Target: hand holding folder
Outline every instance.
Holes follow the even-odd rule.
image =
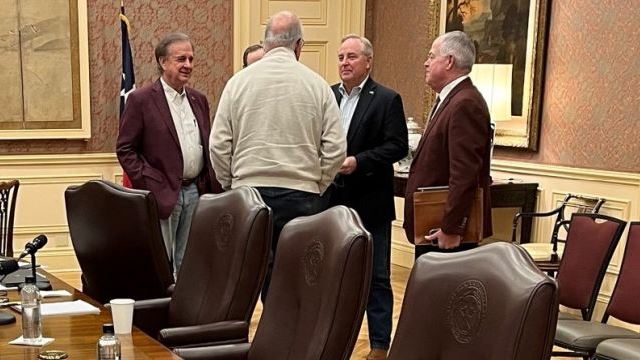
[[[414,194],[413,207],[414,205],[414,245],[433,245],[437,246],[437,239],[435,243],[427,242],[425,236],[434,233],[441,228],[444,211],[449,192],[448,186],[441,186],[437,187],[430,187],[420,188]],[[462,237],[462,243],[477,243],[482,240],[483,232],[483,224],[482,213],[483,205],[482,201],[483,197],[482,188],[478,188],[474,195],[474,199],[471,207],[466,226],[465,231]]]

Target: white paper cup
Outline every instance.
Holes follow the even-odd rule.
[[[132,325],[134,305],[135,301],[132,299],[112,299],[110,302],[112,317],[115,333],[116,334],[130,334],[132,330]]]

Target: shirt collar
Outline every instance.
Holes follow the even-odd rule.
[[[363,81],[357,86],[352,89],[352,94],[347,94],[346,89],[344,86],[344,82],[341,82],[340,86],[339,87],[339,91],[342,97],[347,97],[350,95],[358,95],[362,89],[369,78],[369,77],[368,73],[367,75]]]
[[[439,98],[441,103],[455,87],[460,83],[469,77],[468,75],[464,75],[452,81],[444,87],[438,95]]]
[[[183,92],[179,93],[173,88],[165,82],[165,81],[161,76],[160,79],[164,91],[166,96],[172,101],[179,97],[183,99],[186,94],[186,90],[183,86]]]

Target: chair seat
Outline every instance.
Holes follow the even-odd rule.
[[[550,261],[552,253],[553,245],[550,243],[526,243],[521,245],[531,256],[534,261]],[[564,251],[565,243],[558,243],[558,247],[557,252],[559,259],[561,259]]]
[[[595,350],[599,343],[605,340],[615,338],[640,338],[640,334],[634,331],[627,329],[598,322],[567,320],[559,320],[557,325],[555,337],[555,343],[566,348],[591,352]]]
[[[635,360],[640,359],[640,339],[611,339],[601,342],[597,347],[596,353],[600,358],[620,360]]]
[[[574,320],[583,321],[582,317],[579,315],[574,314],[565,312],[559,312],[558,316],[558,320]]]

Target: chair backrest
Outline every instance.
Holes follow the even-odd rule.
[[[527,253],[517,245],[499,242],[458,253],[432,253],[422,256],[416,261],[409,279],[395,336],[388,359],[454,360],[463,359],[548,359],[551,352],[557,317],[557,286],[555,281],[541,272]]]
[[[102,303],[114,298],[132,298],[138,300],[168,296],[167,289],[173,282],[173,276],[162,237],[155,198],[149,191],[129,189],[106,181],[90,181],[82,185],[68,187],[65,194],[67,217],[72,243],[82,271],[83,292]]]
[[[259,325],[249,352],[248,359],[285,359],[332,360],[349,359],[361,325],[370,285],[372,266],[372,241],[355,211],[343,206],[336,206],[316,215],[294,219],[285,226],[279,239],[269,293]]]
[[[169,326],[173,327],[203,324],[227,320],[241,320],[250,321],[265,275],[272,234],[271,210],[264,202],[255,188],[241,187],[219,194],[205,194],[200,197],[193,217],[187,246],[169,308]]]
[[[0,256],[13,257],[13,234],[15,210],[17,195],[19,187],[19,180],[12,180],[7,182],[0,182]]]
[[[576,214],[572,215],[564,253],[558,272],[557,277],[559,288],[559,303],[564,306],[582,311],[583,319],[590,320],[604,275],[607,267],[626,225],[626,222],[612,217],[600,214]]]
[[[640,296],[640,222],[632,222],[630,224],[628,236],[623,259],[617,281],[604,315],[602,321],[606,322],[610,316],[629,323],[640,324],[640,306],[638,306],[638,299]]]

